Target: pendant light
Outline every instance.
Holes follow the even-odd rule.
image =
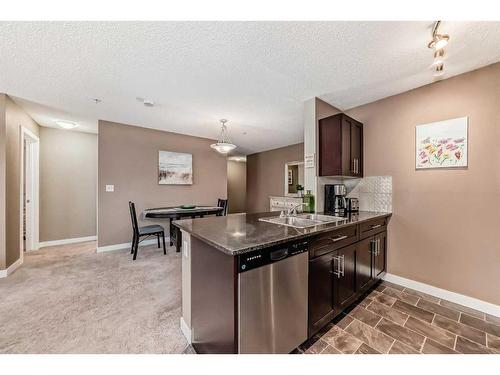
[[[227,128],[226,124],[228,120],[224,119],[220,119],[221,125],[221,132],[217,143],[211,144],[210,147],[222,154],[226,154],[231,151],[235,149],[236,149],[237,146],[229,142],[226,138],[226,134]]]

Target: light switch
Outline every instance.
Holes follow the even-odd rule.
[[[107,192],[114,192],[114,185],[106,185],[105,190]]]

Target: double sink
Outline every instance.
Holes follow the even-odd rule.
[[[297,215],[290,215],[282,217],[278,216],[263,218],[258,219],[262,221],[274,224],[288,226],[296,228],[306,228],[346,220],[343,218],[326,215],[314,214],[299,214]]]

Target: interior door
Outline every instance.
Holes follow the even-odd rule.
[[[334,256],[333,269],[334,291],[334,306],[339,310],[346,308],[353,300],[356,296],[356,275],[355,271],[356,259],[356,251],[357,245],[351,245],[338,250]]]
[[[376,249],[374,257],[374,278],[380,278],[380,276],[386,269],[386,260],[387,238],[387,232],[383,232],[375,236]]]
[[[363,240],[358,243],[358,251],[357,255],[356,268],[357,290],[361,291],[369,287],[371,281],[373,277],[373,263],[374,241],[372,236]]]

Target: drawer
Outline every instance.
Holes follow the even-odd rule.
[[[309,257],[314,258],[351,244],[357,242],[358,238],[358,225],[351,225],[346,227],[333,230],[319,235],[311,239],[309,245]]]
[[[383,232],[387,230],[388,217],[384,217],[382,218],[376,219],[361,223],[359,226],[360,230],[360,239],[363,239],[369,237],[378,233]]]

